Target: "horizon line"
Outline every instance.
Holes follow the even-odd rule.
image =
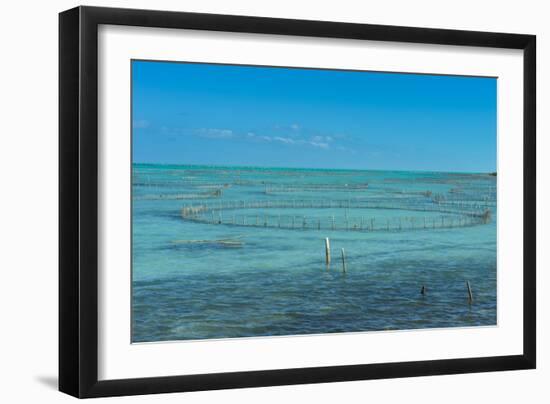
[[[328,170],[351,171],[379,171],[402,172],[436,173],[446,173],[469,174],[497,174],[497,170],[483,171],[459,171],[437,170],[407,169],[390,169],[368,168],[363,169],[345,168],[310,167],[271,166],[238,165],[234,164],[199,164],[177,163],[138,162],[132,162],[131,165],[148,165],[171,166],[207,167],[218,168],[232,168],[255,169],[261,168],[264,169],[280,169],[303,170]]]

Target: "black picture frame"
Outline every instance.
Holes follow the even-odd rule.
[[[463,31],[271,18],[92,7],[78,7],[59,14],[59,308],[59,390],[79,398],[283,385],[495,371],[535,368],[536,364],[536,74],[536,37],[532,35]],[[98,99],[98,28],[100,24],[218,31],[383,41],[518,49],[523,50],[524,67],[523,114],[524,149],[523,230],[524,255],[523,268],[523,355],[489,357],[273,370],[98,381],[98,375]]]

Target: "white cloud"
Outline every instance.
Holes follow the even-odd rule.
[[[328,144],[334,140],[331,136],[315,135],[310,138],[308,143],[312,146],[324,149],[329,149],[330,145]]]
[[[231,130],[227,129],[205,128],[204,129],[200,129],[199,132],[200,136],[206,138],[213,138],[217,139],[224,138],[231,138],[234,136],[234,132]]]
[[[272,138],[268,136],[263,135],[259,135],[253,132],[247,132],[243,139],[246,139],[256,141],[260,141],[271,142],[272,140]]]
[[[276,142],[287,145],[293,145],[298,146],[303,145],[320,149],[327,150],[331,148],[331,143],[337,150],[352,152],[351,150],[338,145],[333,145],[334,137],[326,135],[320,135],[306,136],[300,132],[292,133],[285,136],[262,135],[251,131],[239,133],[229,129],[207,128],[203,128],[196,131],[198,135],[205,138],[226,139],[232,139],[244,141],[263,142]],[[292,124],[291,128],[297,131],[302,128],[297,124]]]
[[[293,138],[283,137],[277,136],[273,138],[274,140],[287,144],[295,144],[296,142]]]
[[[312,141],[308,143],[315,147],[321,148],[324,149],[329,149],[329,145],[328,143],[320,142],[316,142]]]

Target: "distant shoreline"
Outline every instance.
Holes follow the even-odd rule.
[[[324,168],[314,167],[310,168],[304,167],[288,167],[250,166],[245,165],[241,166],[235,165],[221,165],[199,164],[179,164],[157,163],[139,163],[133,162],[131,166],[135,167],[139,166],[146,167],[181,168],[212,169],[250,170],[277,170],[282,171],[286,170],[301,171],[334,171],[357,172],[384,172],[407,173],[441,174],[459,174],[480,175],[497,176],[497,172],[493,171],[484,172],[482,171],[454,171],[432,170],[406,170],[402,169],[398,170],[384,169],[359,169],[337,168]]]

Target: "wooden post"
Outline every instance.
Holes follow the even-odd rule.
[[[473,296],[471,288],[470,283],[469,281],[466,282],[467,286],[468,296],[469,303],[472,303],[473,301]]]
[[[426,289],[424,285],[422,285],[420,293],[422,294],[420,295],[425,295],[426,293]]]
[[[326,260],[326,264],[329,265],[331,260],[330,251],[330,241],[328,237],[326,238],[325,239],[325,250]]]
[[[345,252],[344,248],[341,249],[342,263],[342,269],[343,273],[346,273],[346,261]]]

